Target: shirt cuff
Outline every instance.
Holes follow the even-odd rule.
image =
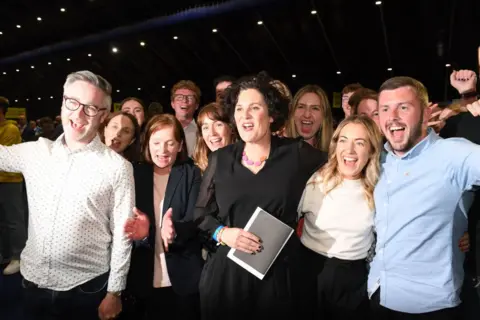
[[[107,292],[119,292],[123,291],[126,287],[126,280],[127,276],[117,276],[110,274],[110,275],[107,288]]]

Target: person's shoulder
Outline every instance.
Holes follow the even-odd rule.
[[[178,165],[178,166],[189,173],[193,174],[197,174],[201,175],[201,172],[198,166],[196,166],[194,162],[190,157],[188,160]]]
[[[17,125],[13,122],[8,121],[8,122],[5,123],[4,128],[5,132],[6,132],[11,135],[17,134],[20,135],[20,130]]]
[[[435,142],[434,146],[442,151],[446,151],[450,150],[452,153],[455,149],[460,148],[479,148],[480,146],[464,138],[456,137],[452,137],[450,138],[440,138]]]
[[[439,159],[448,160],[462,161],[467,156],[475,152],[480,153],[480,146],[464,138],[448,138],[444,139],[440,137],[435,143],[432,148],[434,151],[432,156]]]
[[[239,151],[239,149],[242,149],[244,144],[243,141],[236,141],[236,142],[223,147],[218,149],[217,150],[210,153],[208,157],[209,162],[209,164],[214,157],[216,160],[220,158],[224,160],[227,159],[234,158],[235,156]]]
[[[133,167],[131,162],[127,160],[121,155],[116,152],[102,143],[102,145],[99,145],[99,150],[104,160],[109,160],[103,162],[106,167],[110,167],[112,169],[110,170],[126,169],[130,170]]]

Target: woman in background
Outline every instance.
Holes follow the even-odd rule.
[[[210,103],[201,109],[197,117],[197,125],[199,129],[197,133],[197,141],[193,157],[194,162],[200,169],[203,173],[205,171],[208,165],[208,158],[209,154],[234,142],[234,137],[232,128],[228,116],[222,107],[215,103]]]
[[[316,85],[307,85],[299,90],[294,97],[292,101],[292,108],[287,127],[287,136],[293,138],[302,137],[308,143],[318,149],[327,153],[333,131],[333,120],[330,105],[326,94],[323,89]]]
[[[127,160],[132,161],[138,157],[137,152],[134,147],[136,141],[139,141],[140,129],[136,118],[129,113],[121,112],[115,112],[110,114],[104,124],[104,128],[100,130],[102,140],[107,146],[127,159]]]

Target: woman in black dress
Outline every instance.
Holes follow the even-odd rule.
[[[231,247],[252,254],[262,249],[260,239],[243,229],[257,207],[260,207],[295,229],[297,221],[296,210],[305,184],[312,173],[325,163],[326,155],[301,140],[283,139],[271,135],[282,126],[288,113],[288,102],[270,83],[271,79],[262,73],[257,76],[237,82],[226,92],[225,107],[238,131],[241,141],[218,150],[210,155],[208,167],[204,174],[194,217],[199,228],[223,245],[208,260],[204,268],[200,282],[200,288],[202,319],[281,319],[293,316],[293,306],[290,282],[290,263],[299,243],[298,237],[293,235],[262,281],[257,278],[228,258],[227,254]]]

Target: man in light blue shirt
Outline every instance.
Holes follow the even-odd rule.
[[[387,152],[381,160],[381,176],[375,190],[377,245],[376,255],[372,263],[368,281],[368,294],[372,300],[373,318],[378,319],[416,319],[420,316],[424,319],[458,319],[459,295],[463,281],[463,256],[457,244],[462,235],[467,229],[467,212],[474,197],[470,191],[476,185],[480,185],[480,147],[464,139],[442,139],[426,126],[430,115],[427,91],[421,83],[409,77],[396,77],[384,82],[379,91],[379,124],[388,142],[385,146]]]

